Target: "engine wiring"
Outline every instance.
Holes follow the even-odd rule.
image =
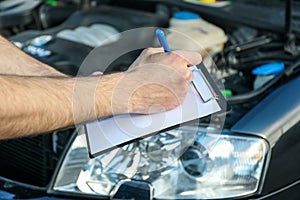
[[[240,32],[244,32],[245,27],[242,27],[231,34],[229,34],[229,41],[222,52],[219,53],[214,56],[214,61],[220,70],[227,71],[234,69],[237,72],[227,77],[222,77],[225,88],[229,85],[229,89],[233,89],[233,95],[227,98],[228,104],[234,105],[252,102],[252,103],[266,96],[272,89],[276,85],[287,80],[287,76],[289,77],[295,73],[297,73],[300,65],[300,57],[296,55],[291,54],[285,50],[286,43],[280,40],[280,37],[266,33],[259,35],[256,31],[249,32],[253,34],[245,38],[239,38],[241,34],[237,34]],[[255,76],[251,72],[254,68],[261,65],[276,62],[282,62],[287,67],[284,71],[276,76],[261,87],[256,89],[253,88],[253,83]],[[243,87],[249,87],[246,89],[240,89],[238,79],[244,82]],[[234,84],[232,84],[232,80],[235,80]]]

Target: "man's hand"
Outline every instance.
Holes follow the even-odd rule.
[[[184,100],[188,90],[188,83],[192,81],[193,77],[192,73],[187,67],[201,63],[201,55],[195,52],[181,51],[176,51],[169,53],[164,53],[162,48],[150,48],[143,51],[141,55],[137,59],[130,67],[128,71],[123,74],[116,84],[112,94],[112,114],[117,114],[130,112],[131,113],[154,113],[172,109],[180,105]]]

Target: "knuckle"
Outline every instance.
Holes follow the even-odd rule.
[[[185,78],[188,82],[191,82],[192,81],[194,76],[192,72],[188,69],[186,73]]]
[[[151,47],[144,49],[142,53],[143,55],[147,54],[151,54],[149,53],[153,52],[153,48]]]

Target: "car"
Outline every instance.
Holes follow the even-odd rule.
[[[81,125],[71,128],[24,138],[0,141],[0,199],[32,199],[39,200],[58,199],[62,200],[73,199],[300,199],[300,139],[298,135],[300,131],[300,87],[299,6],[299,2],[274,0],[265,2],[250,0],[217,1],[213,3],[193,0],[127,0],[86,1],[68,0],[1,0],[0,5],[0,32],[23,51],[36,58],[71,76],[87,76],[97,71],[108,73],[126,70],[144,48],[155,44],[154,30],[158,27],[164,29],[171,47],[195,50],[195,47],[202,55],[204,64],[227,101],[229,109],[161,131],[151,136],[131,142],[108,151],[94,158],[90,157],[86,139],[88,132],[87,125]],[[105,66],[96,66],[97,60],[86,62],[95,48],[101,52],[101,56],[106,57],[111,55],[111,51],[118,48],[124,34],[131,30],[139,32],[131,39],[138,47],[123,52]],[[196,26],[186,22],[194,19]]]

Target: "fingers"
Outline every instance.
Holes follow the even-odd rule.
[[[185,60],[187,61],[187,65],[190,66],[197,65],[201,63],[202,62],[202,58],[200,54],[197,52],[191,51],[178,50],[171,52],[179,56]]]
[[[175,51],[168,54],[161,54],[166,57],[167,57],[164,63],[166,65],[173,68],[174,69],[179,73],[180,73],[183,78],[187,81],[190,82],[192,81],[194,77],[192,71],[187,67],[194,65],[196,65],[200,63],[202,59],[200,55],[201,54],[195,53],[197,52],[179,51]]]
[[[202,58],[200,54],[197,52],[191,51],[179,50],[175,50],[168,54],[175,54],[179,56],[185,60],[187,61],[188,66],[196,65],[201,63],[202,62]],[[143,50],[142,55],[149,55],[153,54],[162,53],[164,52],[164,50],[161,46],[160,48],[148,48]]]
[[[138,67],[142,67],[146,65],[144,64],[151,64],[170,67],[180,73],[181,75],[186,81],[191,82],[193,79],[193,74],[188,68],[189,66],[196,65],[200,63],[201,63],[202,59],[200,54],[196,52],[180,50],[173,51],[169,53],[164,53],[164,52],[163,48],[148,48],[143,51],[139,57],[131,66],[129,71],[136,69]]]
[[[177,63],[180,63],[180,65],[177,69],[185,79],[189,82],[190,82],[193,80],[194,76],[191,70],[188,69],[189,66],[191,66],[199,64],[202,62],[202,58],[200,54],[196,52],[191,51],[177,50],[176,51],[172,51],[172,54],[176,56],[176,58],[175,58]]]

